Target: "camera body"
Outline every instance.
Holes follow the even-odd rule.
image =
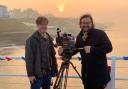
[[[64,50],[62,55],[64,60],[68,60],[71,59],[72,55],[73,51],[74,53],[75,47],[75,41],[74,36],[71,35],[73,34],[69,34],[65,33],[61,35],[60,36],[60,32],[61,32],[59,28],[57,28],[57,33],[56,42],[58,46],[62,46],[62,47]]]

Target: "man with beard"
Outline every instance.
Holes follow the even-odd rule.
[[[82,80],[84,87],[84,89],[104,89],[109,81],[110,81],[110,76],[108,68],[107,59],[106,54],[112,51],[112,45],[108,37],[104,31],[95,28],[94,25],[93,19],[90,14],[84,14],[80,19],[80,26],[81,30],[76,39],[75,47],[78,48],[82,48],[85,50],[78,50],[74,51],[73,55],[75,55],[79,51],[82,59],[81,65],[82,63],[82,72],[81,70],[82,76]],[[61,47],[59,50],[59,54],[63,53],[63,49]]]

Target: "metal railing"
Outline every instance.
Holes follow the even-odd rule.
[[[113,61],[111,63],[111,89],[115,89],[115,80],[128,80],[128,77],[116,77],[116,61],[119,60],[124,60],[128,61],[128,56],[116,57],[118,56],[114,56],[112,57],[108,57],[108,61],[109,60]],[[25,60],[25,57],[24,56],[18,57],[20,56],[15,57],[17,56],[11,56],[7,57],[3,56],[0,56],[0,62],[4,60],[10,61],[13,60],[21,60],[21,59]],[[0,76],[11,76],[9,77],[13,76],[22,77],[27,77],[27,75],[25,74],[0,74]],[[72,57],[72,59],[76,59],[80,61],[80,57]],[[77,76],[70,76],[67,78],[80,78]],[[56,57],[59,58],[61,57]],[[23,66],[22,64],[21,66]]]

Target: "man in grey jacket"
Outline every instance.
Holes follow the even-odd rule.
[[[54,46],[52,41],[54,40],[52,38],[47,32],[48,19],[46,17],[42,16],[41,16],[36,19],[37,31],[32,34],[26,41],[25,53],[26,67],[27,72],[29,80],[30,80],[31,88],[32,89],[40,89],[42,86],[42,89],[50,89],[50,87],[51,77],[52,77],[56,76],[58,71],[57,66],[57,62],[56,60]]]

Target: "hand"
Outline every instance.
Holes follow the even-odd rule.
[[[85,53],[90,53],[91,46],[86,46],[84,47]]]
[[[63,50],[62,46],[59,46],[58,48],[58,52],[59,56],[61,56],[63,52]]]
[[[56,65],[55,72],[55,76],[57,76],[58,72],[58,65]]]
[[[56,77],[58,73],[58,65],[56,63],[54,66],[53,64],[51,71],[51,75],[52,77]]]
[[[34,80],[36,80],[35,76],[30,76],[32,77],[29,77],[30,82],[33,83],[34,83]]]
[[[53,76],[54,77],[56,77],[58,74],[58,70],[56,70]]]

